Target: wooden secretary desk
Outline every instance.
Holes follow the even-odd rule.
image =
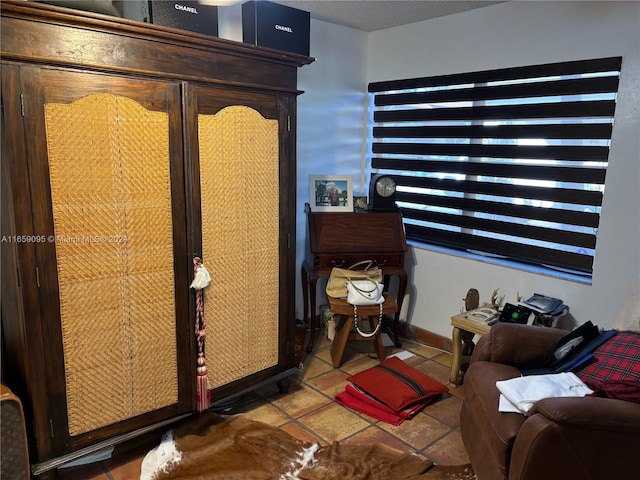
[[[333,267],[347,268],[356,263],[365,260],[372,260],[383,272],[385,289],[389,288],[390,276],[398,276],[397,304],[399,308],[394,318],[393,329],[394,342],[399,346],[398,335],[399,316],[406,290],[407,276],[404,266],[405,254],[407,249],[405,233],[400,210],[377,212],[313,212],[307,204],[306,209],[308,224],[308,231],[306,257],[302,264],[301,275],[303,294],[304,319],[306,324],[309,317],[309,305],[311,314],[310,319],[311,332],[307,352],[312,352],[315,339],[315,333],[318,326],[317,303],[317,284],[319,279],[328,278]]]

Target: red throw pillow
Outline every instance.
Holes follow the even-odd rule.
[[[448,387],[407,364],[395,356],[384,360],[379,364],[346,379],[351,382],[369,395],[398,412],[416,403],[449,391]]]

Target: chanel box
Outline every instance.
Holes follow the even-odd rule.
[[[243,42],[309,56],[310,34],[310,16],[308,12],[266,1],[250,1],[242,4],[242,18]]]
[[[180,0],[176,1],[156,0],[149,0],[149,15],[151,23],[190,31],[213,36],[218,36],[218,15],[217,6],[208,5],[198,1]]]

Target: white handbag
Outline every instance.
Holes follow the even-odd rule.
[[[350,280],[346,282],[347,292],[347,302],[353,305],[354,311],[354,326],[359,335],[365,338],[371,338],[379,332],[382,325],[383,313],[383,306],[384,300],[383,291],[384,285],[380,283],[369,280]],[[358,322],[359,317],[357,309],[358,305],[362,306],[375,305],[380,304],[378,322],[375,329],[371,332],[364,332],[359,329]]]
[[[374,305],[384,303],[383,290],[383,284],[369,280],[349,280],[346,282],[347,292],[347,303],[354,305]]]

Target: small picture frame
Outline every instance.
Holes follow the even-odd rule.
[[[346,175],[310,175],[310,202],[311,210],[315,212],[353,212],[353,195],[352,176]]]
[[[364,212],[368,211],[368,209],[367,196],[364,196],[354,195],[353,199],[354,207],[354,212]]]

